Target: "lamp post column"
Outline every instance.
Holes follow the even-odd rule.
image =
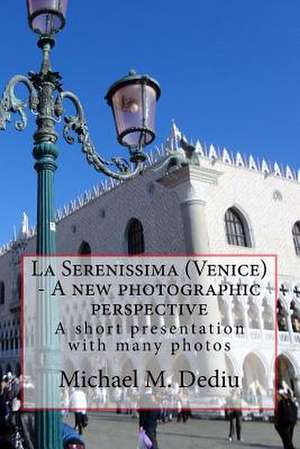
[[[36,161],[34,167],[37,173],[37,240],[36,253],[40,256],[54,255],[56,250],[56,238],[54,196],[54,174],[57,167],[56,162],[58,155],[58,150],[56,146],[57,135],[54,129],[55,123],[55,103],[52,97],[57,88],[60,78],[58,74],[51,72],[49,58],[51,43],[46,40],[41,43],[44,55],[41,73],[31,75],[31,79],[38,93],[39,99],[37,121],[37,130],[34,135],[34,144],[33,155]],[[52,332],[53,325],[57,312],[55,302],[50,299],[49,292],[39,296],[38,349],[39,388],[45,404],[56,403],[55,398],[58,394],[54,380],[54,372],[57,367],[57,342]],[[44,410],[36,413],[35,425],[36,433],[36,446],[40,449],[62,449],[61,424],[61,416],[59,411]]]
[[[55,232],[54,192],[54,173],[57,167],[55,161],[58,155],[58,151],[55,144],[48,142],[45,142],[35,145],[33,152],[36,162],[34,167],[37,172],[37,247],[36,245],[37,255],[50,255],[54,254],[56,249]]]
[[[56,169],[56,165],[55,160],[58,155],[58,151],[55,145],[49,142],[38,143],[34,148],[33,153],[36,160],[35,167],[37,174],[37,255],[54,255],[56,246],[55,239],[54,200],[54,173]],[[52,378],[55,367],[55,342],[51,333],[52,324],[48,322],[53,315],[50,311],[55,305],[51,305],[51,299],[46,295],[41,295],[40,300],[44,304],[40,304],[39,323],[37,323],[39,327],[39,352],[38,357],[43,357],[43,370],[40,374],[41,385],[38,387],[43,390],[44,397],[51,397],[46,402],[51,401],[53,395],[57,394],[53,389],[55,385]],[[62,449],[61,430],[61,420],[60,413],[56,411],[45,410],[37,413],[36,418],[36,437],[37,447],[43,449]],[[43,318],[47,319],[46,323]]]

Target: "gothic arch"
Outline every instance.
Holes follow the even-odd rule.
[[[297,363],[297,361],[293,355],[285,351],[283,352],[279,352],[277,355],[277,359],[274,358],[273,361],[273,369],[275,369],[275,361],[280,357],[285,357],[292,366],[293,369],[296,375],[300,375],[300,363]]]
[[[253,403],[257,402],[258,396],[267,394],[268,390],[268,367],[266,362],[263,357],[255,352],[250,352],[245,356],[242,367],[243,373],[243,377],[242,381],[243,387],[243,391],[246,398],[249,403]]]
[[[277,388],[285,388],[289,387],[291,389],[296,392],[295,378],[299,372],[299,367],[294,359],[292,355],[285,352],[279,354],[275,360],[274,367],[274,372],[276,371]]]

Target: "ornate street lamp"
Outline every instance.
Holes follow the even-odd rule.
[[[30,28],[40,35],[38,46],[42,49],[43,55],[41,69],[39,73],[30,72],[28,77],[21,75],[14,76],[7,85],[0,106],[0,129],[5,129],[7,122],[11,120],[11,112],[19,112],[20,118],[15,125],[17,130],[23,130],[27,125],[27,119],[25,111],[27,103],[15,97],[15,86],[19,83],[23,83],[29,90],[29,108],[37,118],[37,130],[34,136],[34,140],[37,145],[42,142],[55,143],[58,137],[54,129],[56,123],[60,121],[63,116],[65,122],[63,134],[66,141],[70,144],[75,143],[74,134],[75,134],[89,163],[93,165],[96,170],[116,179],[123,180],[131,178],[143,169],[143,162],[146,158],[144,151],[145,146],[149,145],[155,139],[155,122],[156,104],[160,96],[160,87],[157,81],[147,75],[139,75],[133,71],[110,87],[105,98],[112,108],[117,132],[117,137],[120,144],[127,147],[129,151],[129,161],[123,157],[114,157],[108,162],[98,154],[89,133],[83,108],[78,98],[74,93],[63,90],[60,73],[52,71],[50,59],[50,53],[55,43],[54,37],[56,33],[63,29],[66,20],[67,0],[27,0],[28,18]],[[75,108],[75,115],[65,115],[63,104],[66,99],[72,102]]]
[[[11,121],[12,113],[18,113],[19,117],[14,127],[21,132],[27,125],[26,107],[36,116],[37,127],[34,136],[33,155],[35,159],[34,167],[37,173],[37,255],[55,255],[56,245],[55,236],[56,232],[53,188],[58,150],[56,143],[58,136],[54,126],[63,119],[64,123],[63,135],[67,143],[73,144],[76,137],[87,160],[96,170],[118,180],[127,180],[143,170],[145,157],[144,148],[155,139],[155,117],[156,103],[160,96],[160,88],[157,82],[147,75],[137,75],[134,71],[113,85],[108,91],[106,98],[113,111],[119,144],[128,148],[129,158],[113,157],[108,161],[98,154],[90,136],[83,108],[78,98],[74,93],[63,90],[62,79],[59,73],[52,70],[50,59],[50,53],[55,44],[54,35],[63,29],[66,21],[67,0],[27,0],[28,19],[31,29],[40,35],[38,44],[43,54],[41,68],[38,73],[30,72],[28,76],[16,75],[8,83],[0,103],[0,129],[5,130],[7,122]],[[44,410],[36,414],[36,425],[37,435],[36,446],[40,449],[61,449],[61,415],[58,411]],[[49,330],[52,324],[48,322],[47,326],[45,322],[39,323],[39,338],[40,358],[42,362],[42,385],[49,385],[49,392],[45,391],[46,396],[51,394],[53,369],[57,364],[57,346]],[[27,87],[29,94],[28,103],[15,97],[15,87],[20,83]],[[55,311],[50,312],[52,304],[45,296],[39,301],[43,316],[55,316]],[[69,100],[75,108],[75,113],[67,116],[64,109],[64,100]]]
[[[155,128],[155,121],[156,103],[160,96],[160,88],[157,82],[153,79],[146,75],[139,75],[134,71],[130,71],[128,76],[123,78],[112,85],[107,93],[106,98],[109,105],[112,106],[118,137],[119,143],[131,149],[141,149],[152,142],[155,137],[154,126]]]

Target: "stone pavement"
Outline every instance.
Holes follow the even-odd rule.
[[[230,448],[234,449],[238,448],[247,449],[278,449],[282,448],[281,442],[274,428],[273,424],[269,423],[253,422],[243,422],[243,442],[237,442],[229,443],[227,439],[229,422],[193,419],[186,423],[175,423],[159,424],[158,429],[158,441],[160,449],[226,449]],[[137,449],[137,420],[126,415],[122,415],[103,413],[89,413],[89,425],[84,434],[84,438],[86,443],[86,449]],[[296,449],[300,449],[300,421],[295,430],[294,444]],[[73,416],[71,415],[67,421],[73,423]]]

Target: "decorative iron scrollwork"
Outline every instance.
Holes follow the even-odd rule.
[[[75,108],[75,115],[65,115],[64,118],[65,123],[63,133],[65,139],[68,144],[75,144],[74,132],[77,136],[77,140],[81,145],[82,152],[84,153],[89,164],[93,165],[97,172],[101,172],[117,180],[123,180],[132,178],[143,170],[144,165],[142,161],[138,161],[134,163],[134,169],[130,172],[130,165],[124,158],[114,157],[109,162],[97,153],[95,146],[90,137],[89,131],[86,122],[83,108],[80,101],[76,95],[68,91],[64,91],[60,93],[61,102],[57,101],[58,105],[62,104],[64,99],[69,99]],[[115,167],[118,171],[113,171],[108,167]]]
[[[77,142],[81,144],[81,149],[87,160],[97,171],[105,174],[110,177],[120,181],[132,178],[143,170],[144,166],[142,152],[138,149],[134,149],[130,150],[130,162],[123,158],[119,157],[114,157],[108,161],[98,154],[94,144],[91,140],[83,108],[77,96],[71,92],[67,91],[62,91],[59,74],[50,71],[45,74],[41,72],[40,74],[29,73],[30,79],[22,75],[16,75],[9,81],[4,91],[3,96],[0,102],[0,130],[5,130],[7,122],[11,122],[11,118],[12,113],[19,113],[20,119],[15,122],[16,130],[21,131],[25,129],[27,125],[27,116],[25,110],[28,106],[32,113],[38,117],[38,128],[34,136],[36,142],[49,140],[55,142],[58,137],[54,130],[54,123],[60,121],[64,116],[64,123],[63,136],[68,144],[75,144],[75,136],[77,136]],[[24,84],[28,90],[29,96],[28,101],[17,98],[14,90],[18,84]],[[66,115],[63,105],[65,99],[69,100],[75,108],[75,115]],[[56,90],[57,94],[55,102],[52,95]]]
[[[19,113],[20,119],[15,122],[15,130],[21,131],[25,129],[27,125],[27,116],[24,109],[28,106],[31,111],[36,115],[39,100],[37,92],[31,81],[25,76],[21,75],[16,75],[9,81],[4,91],[3,96],[0,103],[0,129],[5,131],[7,122],[11,122],[11,113]],[[22,84],[26,86],[29,92],[28,105],[27,102],[16,97],[15,92],[15,88],[18,84]]]

